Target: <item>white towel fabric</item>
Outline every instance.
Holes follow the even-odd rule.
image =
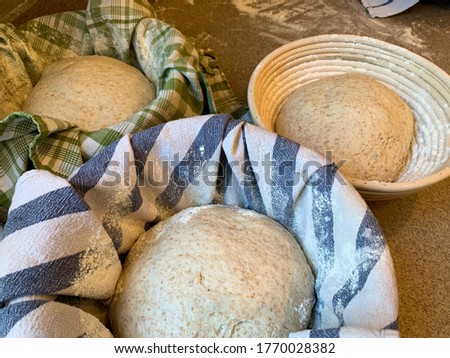
[[[417,4],[420,0],[361,0],[362,5],[364,6],[371,17],[376,18],[383,18],[395,15],[400,13]]]
[[[324,329],[310,330],[306,330],[299,332],[291,333],[288,338],[399,338],[399,332],[396,330],[387,329],[381,330],[372,329],[357,327],[345,327]]]
[[[310,150],[247,122],[234,120],[229,115],[207,115],[169,122],[121,139],[109,146],[84,165],[66,181],[40,169],[28,172],[19,179],[0,245],[0,308],[0,337],[89,337],[108,336],[107,328],[94,315],[83,313],[71,303],[70,297],[104,302],[110,299],[121,270],[119,255],[127,252],[139,235],[156,223],[188,207],[217,203],[251,209],[277,220],[297,237],[310,263],[315,276],[316,303],[308,331],[297,333],[309,335],[330,334],[333,329],[346,336],[387,336],[396,330],[398,309],[396,283],[391,257],[387,246],[376,220],[356,190],[337,173],[336,166]]]
[[[58,301],[58,297],[45,296],[41,297],[28,297],[25,299],[14,300],[6,306],[5,311],[2,315],[3,320],[0,326],[0,330],[2,337],[15,338],[58,338],[62,337],[79,338],[113,338],[112,334],[100,320],[91,312],[86,312],[86,307],[78,308],[74,303],[68,304]]]

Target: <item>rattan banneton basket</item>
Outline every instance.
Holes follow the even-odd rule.
[[[374,38],[350,35],[331,34],[312,37],[292,42],[277,49],[265,57],[254,70],[249,84],[248,93],[249,108],[255,123],[260,126],[273,131],[275,119],[280,106],[291,93],[306,83],[328,76],[346,73],[357,73],[369,75],[380,81],[396,92],[412,109],[415,121],[415,137],[409,162],[405,170],[396,182],[367,181],[356,178],[347,178],[366,200],[380,200],[396,198],[416,193],[450,176],[450,76],[437,66],[420,56],[406,49]]]

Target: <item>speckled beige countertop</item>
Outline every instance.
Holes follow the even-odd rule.
[[[247,86],[251,73],[260,60],[277,47],[291,41],[309,36],[331,33],[346,33],[370,36],[402,46],[428,59],[450,74],[450,1],[422,2],[402,14],[386,19],[370,19],[358,1],[308,0],[264,0],[260,1],[242,0],[159,0],[151,1],[160,19],[175,26],[199,48],[211,48],[219,58],[219,65],[226,75],[238,98],[245,104]],[[450,337],[450,179],[415,195],[395,200],[369,203],[386,237],[393,257],[398,283],[400,312],[399,321],[400,334],[404,337]],[[62,2],[55,0],[28,0],[29,5],[1,19],[10,21],[16,25],[40,15],[63,11],[86,8],[87,0],[73,0]]]

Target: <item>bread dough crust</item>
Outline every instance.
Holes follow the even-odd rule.
[[[54,63],[45,68],[39,81],[31,91],[23,107],[24,111],[43,116],[61,119],[74,123],[84,130],[92,131],[111,126],[120,122],[147,106],[156,96],[155,86],[138,69],[110,56],[88,56],[70,57]]]
[[[341,172],[346,176],[357,179],[393,182],[400,176],[409,160],[414,133],[414,120],[412,112],[406,103],[393,91],[377,80],[369,76],[358,74],[344,74],[324,78],[304,85],[293,92],[282,105],[276,119],[276,132],[323,155],[328,151],[332,151],[332,158],[335,163],[344,160]]]
[[[278,223],[265,216],[249,210],[225,206],[210,205],[187,209],[158,224],[140,237],[128,254],[110,309],[110,317],[115,337],[287,337],[290,332],[299,331],[307,327],[314,302],[314,278],[300,245],[294,237]]]

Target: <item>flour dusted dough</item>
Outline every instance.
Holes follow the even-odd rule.
[[[110,315],[115,337],[285,337],[291,332],[306,329],[314,302],[314,279],[301,247],[294,237],[275,221],[253,211],[223,206],[212,205],[187,209],[158,224],[140,237],[128,254],[122,275],[118,283],[111,307]]]
[[[45,68],[39,81],[31,91],[24,105],[23,110],[31,113],[66,120],[74,123],[84,130],[95,130],[117,124],[146,106],[156,97],[155,88],[142,72],[120,60],[105,56],[95,56],[70,57],[50,65]]]
[[[305,84],[290,95],[282,106],[276,120],[276,132],[288,138],[325,155],[326,151],[332,151],[333,162],[346,161],[341,168],[343,174],[356,179],[384,181],[390,182],[396,180],[403,170],[409,158],[414,132],[414,120],[411,110],[398,95],[383,84],[372,77],[356,74],[345,74],[325,78]]]

